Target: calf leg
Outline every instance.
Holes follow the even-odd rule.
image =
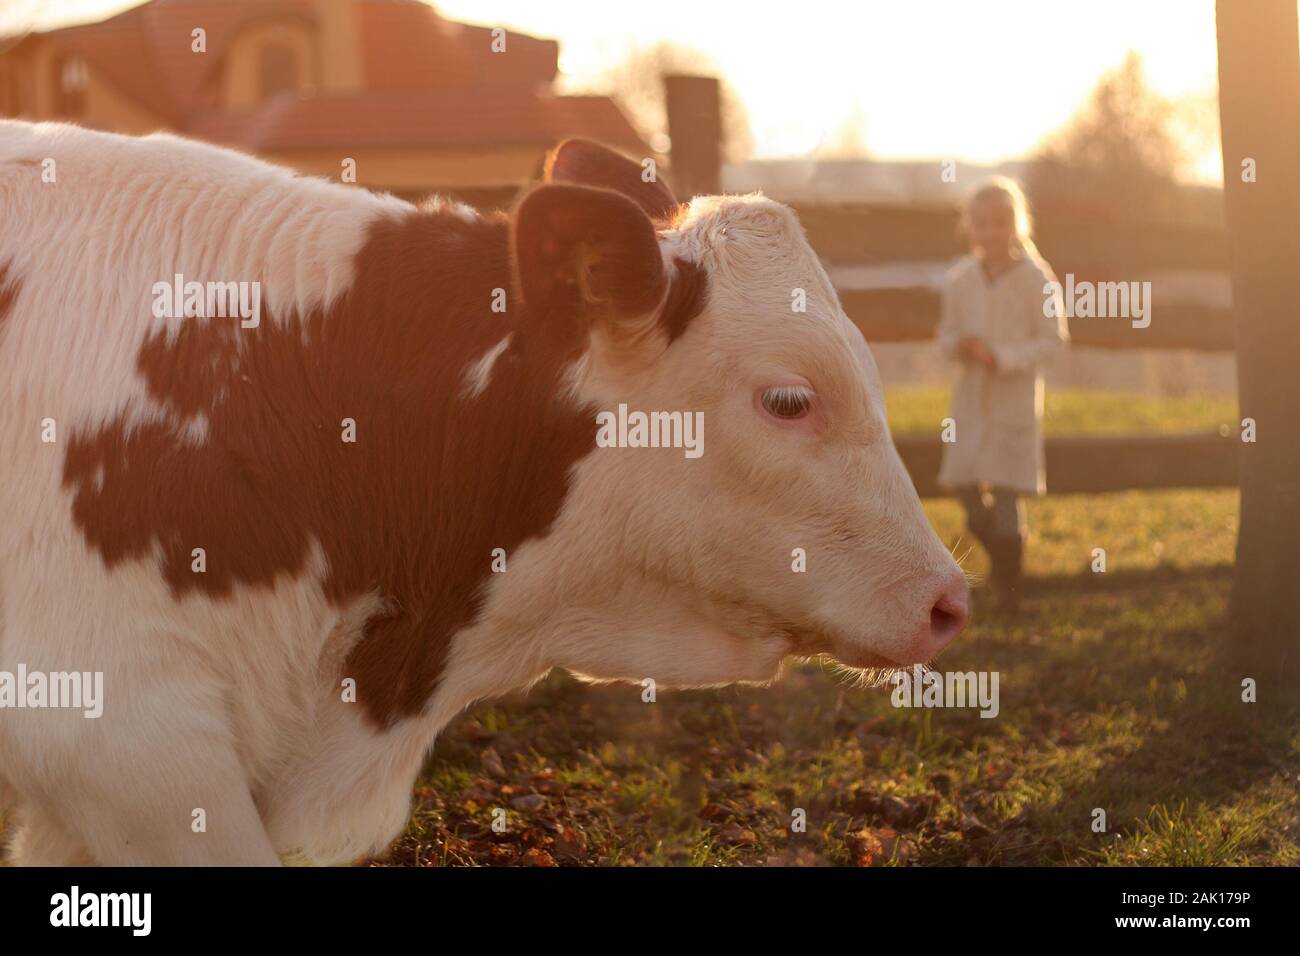
[[[94,865],[94,861],[84,844],[71,832],[49,814],[33,805],[19,806],[9,822],[14,831],[9,851],[9,861],[16,866],[45,867]]]
[[[103,782],[114,786],[110,795],[101,784],[97,801],[79,801],[82,816],[79,828],[96,858],[107,865],[279,865],[279,858],[271,845],[235,754],[228,748],[203,744],[197,747],[179,736],[148,754],[148,769],[142,775],[130,763],[88,767]]]
[[[0,721],[0,753],[5,775],[25,806],[38,806],[46,815],[20,836],[18,848],[27,859],[57,855],[54,848],[75,842],[100,865],[275,865],[279,862],[256,807],[231,723],[228,680],[190,634],[159,626],[161,616],[176,610],[170,602],[156,611],[147,589],[128,576],[118,579],[91,565],[68,572],[57,548],[34,549],[20,574],[4,574],[5,642],[0,668],[24,662],[30,672],[74,671],[102,676],[96,717],[84,708],[53,707],[6,710]],[[120,596],[123,590],[135,594],[134,602]]]
[[[130,687],[108,700],[102,718],[83,721],[73,741],[64,736],[50,741],[58,752],[45,754],[46,766],[63,767],[57,778],[45,781],[45,792],[57,795],[54,812],[101,865],[278,865],[279,860],[266,833],[226,727],[219,698],[208,698],[199,688],[155,688],[150,692]]]

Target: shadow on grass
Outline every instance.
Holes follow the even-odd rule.
[[[1202,864],[1267,861],[1282,844],[1294,855],[1296,810],[1294,785],[1300,765],[1296,732],[1300,709],[1290,687],[1257,670],[1243,669],[1241,649],[1234,644],[1226,611],[1232,568],[1220,566],[1187,570],[1170,568],[1102,575],[1061,576],[1033,581],[1026,620],[994,622],[995,636],[981,638],[978,649],[996,658],[1012,654],[1040,688],[1030,699],[1049,714],[1065,708],[1069,720],[1088,720],[1094,732],[1090,772],[1072,775],[1072,784],[1024,811],[1030,829],[1062,835],[1067,858],[1081,851],[1085,861]],[[1242,679],[1252,675],[1267,695],[1254,704],[1243,701]],[[1026,631],[1054,629],[1059,639],[1046,643],[1026,639]],[[1091,829],[1097,809],[1106,811],[1107,833],[1094,835]],[[1274,826],[1268,817],[1279,804],[1288,807]],[[1011,692],[1010,707],[1021,703]]]
[[[1041,597],[1063,594],[1094,593],[1124,594],[1160,585],[1201,583],[1218,585],[1232,577],[1232,564],[1216,564],[1190,567],[1160,565],[1148,568],[1111,570],[1105,573],[1073,573],[1031,577],[1026,580],[1026,595]]]

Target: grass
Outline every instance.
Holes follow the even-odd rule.
[[[1226,426],[1234,430],[1239,426],[1235,399],[1230,396],[1181,396],[1157,397],[1113,391],[1049,390],[1045,394],[1044,429],[1046,435],[1105,434],[1155,432],[1214,431]],[[891,428],[897,433],[937,433],[949,411],[949,391],[941,388],[898,388],[887,391],[887,410]]]
[[[1237,492],[1209,490],[1050,497],[1029,502],[1028,595],[1015,619],[999,615],[977,587],[975,623],[942,662],[945,669],[998,671],[1001,709],[997,719],[981,719],[974,711],[894,709],[888,688],[858,688],[818,663],[796,667],[776,687],[666,693],[645,704],[639,687],[584,687],[558,673],[530,694],[478,706],[445,731],[425,768],[408,832],[385,861],[394,864],[671,865],[1300,865],[1300,711],[1275,703],[1242,704],[1239,673],[1228,662],[1225,624],[1237,523]],[[1048,433],[1211,430],[1235,421],[1233,401],[1204,398],[1153,399],[1109,393],[1061,392],[1047,396]],[[897,431],[929,431],[947,412],[947,396],[940,390],[897,390],[891,395],[890,420]],[[934,528],[959,554],[967,550],[960,508],[951,501],[925,503]],[[976,574],[985,570],[985,556],[976,548],[965,563]],[[506,809],[504,833],[489,827],[493,809]],[[1106,549],[1106,573],[1092,572],[1096,547]]]

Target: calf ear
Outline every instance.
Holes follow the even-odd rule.
[[[516,276],[529,322],[525,334],[536,331],[552,343],[571,350],[585,347],[592,321],[614,322],[645,316],[654,311],[664,297],[668,280],[653,224],[640,207],[618,192],[573,185],[542,185],[530,191],[516,208],[511,226]]]
[[[560,144],[546,160],[545,182],[578,184],[614,190],[626,196],[639,205],[650,218],[657,220],[671,219],[679,205],[667,183],[655,171],[653,180],[646,181],[646,168],[639,163],[592,141],[581,139],[569,139]]]

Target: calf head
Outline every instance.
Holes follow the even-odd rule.
[[[557,639],[553,662],[593,679],[643,679],[681,685],[771,680],[786,657],[828,654],[851,668],[886,668],[930,660],[959,633],[968,611],[965,577],[930,527],[889,435],[879,375],[864,339],[847,317],[791,209],[760,195],[700,197],[680,207],[662,181],[644,181],[641,166],[588,142],[572,141],[558,148],[548,167],[548,181],[524,197],[511,221],[514,263],[526,310],[521,334],[572,356],[572,389],[595,412],[607,438],[575,467],[567,502],[552,532],[567,552],[549,563],[546,589],[563,595],[576,626]]]

